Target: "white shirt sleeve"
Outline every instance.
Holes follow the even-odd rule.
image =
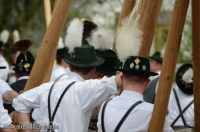
[[[3,128],[7,126],[12,123],[10,116],[8,115],[8,111],[4,109],[3,105],[3,101],[1,95],[0,97],[0,128]]]
[[[8,82],[7,84],[4,80],[0,79],[0,95],[2,95],[8,90],[12,90],[8,84]]]
[[[104,101],[108,99],[111,95],[118,94],[118,92],[115,80],[115,76],[110,77],[112,78],[109,78],[105,77],[101,79],[103,80],[89,80],[82,82],[78,83],[79,86],[80,84],[79,95],[80,93],[79,97],[81,101],[82,105],[82,110],[84,111],[88,111],[93,109]]]
[[[12,105],[16,111],[23,113],[30,113],[31,109],[34,108],[39,108],[40,106],[40,93],[42,93],[42,89],[47,85],[49,84],[47,83],[45,84],[43,84],[37,87],[27,91],[19,95],[18,97],[14,99]]]

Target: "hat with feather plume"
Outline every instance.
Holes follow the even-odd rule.
[[[86,32],[87,30],[88,29],[83,29],[85,28],[83,20],[85,19],[81,19],[75,18],[69,24],[67,30],[67,34],[65,39],[65,43],[66,45],[69,49],[70,56],[64,59],[66,63],[79,67],[91,67],[101,65],[104,61],[104,59],[100,56],[98,54],[97,56],[94,48],[95,47],[88,44],[84,44],[83,41],[84,43],[83,39],[87,39],[85,37],[89,36],[86,34],[84,38],[84,31]],[[91,26],[87,26],[88,28]],[[89,29],[88,30],[89,31],[90,31]],[[88,34],[89,32],[87,33]]]
[[[3,30],[0,35],[0,51],[4,44],[5,45],[7,43],[9,36],[9,31],[7,30]]]
[[[158,74],[150,71],[150,66],[149,59],[147,58],[138,56],[139,51],[140,49],[142,38],[143,33],[139,26],[139,19],[140,15],[136,16],[137,8],[137,6],[135,6],[131,13],[129,17],[125,18],[122,22],[122,26],[119,28],[118,29],[116,39],[116,47],[118,55],[119,60],[123,63],[122,67],[117,67],[116,69],[119,71],[131,73],[148,76],[154,76]]]
[[[176,83],[181,91],[186,94],[191,95],[193,94],[193,73],[192,64],[182,64],[184,65],[180,66],[176,73]]]
[[[68,56],[69,56],[69,54],[68,50],[69,50],[64,44],[62,37],[59,38],[59,39],[57,51],[56,55],[56,59],[64,58]]]
[[[21,40],[20,40],[16,42],[12,45],[12,48],[16,49],[21,52],[18,56],[16,60],[16,64],[15,62],[13,70],[16,72],[21,73],[30,73],[34,64],[35,59],[34,58],[32,54],[30,54],[32,53],[28,51],[28,48],[34,43],[30,40],[25,39]]]
[[[96,31],[92,32],[92,38],[91,43],[95,48],[95,50],[97,54],[102,56],[104,59],[105,60],[103,64],[99,66],[97,66],[96,71],[104,74],[115,75],[116,73],[116,69],[114,68],[118,66],[118,62],[116,53],[112,50],[111,49],[114,42],[114,38],[113,33],[106,29],[97,29]]]

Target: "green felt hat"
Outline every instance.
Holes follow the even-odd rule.
[[[88,45],[84,45],[86,46],[76,47],[75,47],[73,51],[70,56],[71,57],[67,57],[64,59],[66,63],[79,67],[91,67],[98,66],[104,63],[104,61],[103,57],[102,57],[98,55],[97,56],[94,48],[95,47]]]
[[[68,49],[69,50],[67,47],[63,47],[65,48],[57,49],[56,58],[57,59],[62,58],[64,58],[71,55],[68,53]]]
[[[176,75],[176,82],[179,88],[182,92],[186,94],[191,95],[193,94],[193,81],[188,82],[184,81],[183,77],[184,75],[185,74],[187,76],[185,73],[191,68],[192,68],[192,64],[184,64],[177,70]],[[193,76],[192,78],[188,78],[192,80]],[[189,71],[192,72],[194,71]]]
[[[16,60],[16,64],[15,62],[13,70],[16,72],[21,73],[23,72],[24,73],[30,73],[34,64],[35,59],[34,58],[32,54],[28,51],[27,51],[26,55],[22,53],[19,54]]]
[[[107,50],[102,50],[104,51],[100,50],[96,50],[96,53],[104,58],[104,60],[105,60],[103,64],[98,66],[97,67],[96,71],[104,74],[114,75],[116,74],[116,70],[117,69],[113,68],[118,66],[118,62],[116,53],[113,51],[109,49]]]
[[[162,64],[163,59],[161,53],[157,51],[153,54],[153,55],[149,57],[149,58],[153,59]]]
[[[0,66],[0,69],[5,69],[7,67],[3,66]]]
[[[122,67],[117,68],[115,68],[119,71],[131,73],[137,74],[139,75],[154,76],[158,75],[158,73],[151,72],[150,70],[150,66],[149,59],[144,57],[134,56],[130,56],[124,63]]]

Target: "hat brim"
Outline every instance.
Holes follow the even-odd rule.
[[[96,57],[96,61],[92,62],[79,62],[75,61],[70,57],[65,57],[64,60],[66,63],[79,67],[91,67],[98,66],[104,63],[104,58],[102,58],[102,57],[97,55]]]
[[[122,69],[116,68],[117,71],[126,72],[130,73],[134,73],[138,75],[142,75],[151,76],[155,76],[159,74],[157,73],[151,72],[139,70],[128,69],[124,68]]]
[[[158,59],[153,57],[148,57],[151,59],[155,60],[160,63],[162,64],[162,61]]]

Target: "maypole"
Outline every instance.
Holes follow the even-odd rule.
[[[176,0],[174,9],[171,22],[167,40],[166,47],[164,55],[164,59],[162,65],[162,69],[159,82],[158,89],[156,96],[152,118],[150,123],[150,127],[149,132],[159,132],[163,131],[163,128],[167,111],[168,103],[172,85],[174,73],[175,69],[181,41],[182,34],[184,26],[186,15],[189,3],[189,0]]]
[[[31,73],[25,88],[25,91],[40,85],[42,82],[46,72],[47,67],[49,66],[50,62],[52,59],[52,55],[53,49],[57,48],[59,38],[63,27],[69,11],[71,5],[73,0],[58,0],[56,4],[55,9],[54,11],[50,22],[44,37],[42,43],[40,50],[37,57]]]
[[[199,84],[200,76],[200,69],[199,71],[200,63],[200,29],[200,0],[192,0],[192,31],[193,53],[193,69],[194,75],[193,73],[193,78],[194,102],[194,120],[195,125],[194,130],[195,132],[199,132],[200,130],[200,98],[198,97],[200,94],[200,82]]]

